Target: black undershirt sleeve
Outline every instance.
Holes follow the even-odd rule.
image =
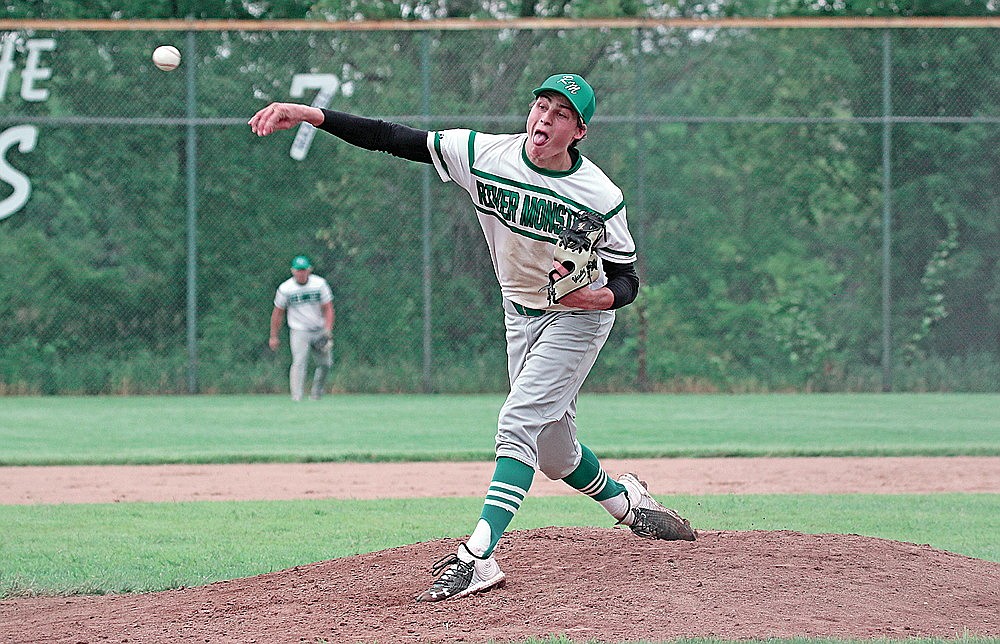
[[[408,126],[331,110],[323,109],[324,120],[319,128],[353,145],[369,150],[385,152],[401,158],[424,163],[431,163],[432,159],[426,143],[428,131],[414,128]]]
[[[607,282],[606,286],[614,293],[614,299],[611,309],[618,309],[633,302],[638,294],[639,286],[639,279],[635,269],[634,263],[621,264],[602,260]]]

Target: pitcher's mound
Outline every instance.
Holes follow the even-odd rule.
[[[683,637],[751,638],[788,637],[878,638],[1000,636],[1000,564],[949,553],[925,546],[852,535],[810,535],[787,531],[701,532],[696,542],[641,541],[625,529],[550,528],[507,533],[496,556],[507,575],[507,586],[476,596],[433,604],[416,603],[413,597],[431,583],[429,564],[458,547],[458,539],[428,542],[204,586],[140,595],[13,599],[0,603],[0,633],[10,642],[299,642],[506,642],[557,634],[582,642],[660,641]]]

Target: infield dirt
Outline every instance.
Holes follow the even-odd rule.
[[[695,636],[733,638],[795,637],[878,638],[1000,636],[1000,565],[919,545],[852,535],[812,535],[783,531],[730,532],[701,529],[696,542],[656,542],[637,539],[627,529],[549,528],[507,533],[496,554],[509,579],[505,587],[477,596],[436,604],[416,604],[412,596],[431,582],[427,565],[458,546],[459,540],[434,541],[307,565],[265,575],[143,595],[22,598],[0,601],[0,642],[25,642],[508,642],[560,633],[578,642],[656,641]],[[719,459],[606,462],[609,472],[636,469],[656,493],[851,492],[1000,492],[1000,459],[965,457],[958,459]],[[100,472],[59,468],[0,468],[0,504],[139,500],[263,498],[252,485],[240,495],[238,482],[265,475],[254,466],[159,466],[152,468],[98,468]],[[408,474],[392,471],[409,495],[480,495],[492,469],[489,464],[396,464],[416,467]],[[357,466],[331,469],[328,464],[265,467],[278,498],[323,496],[334,472],[359,480]],[[28,479],[47,473],[47,490],[35,487],[34,498],[18,497],[14,479]],[[463,481],[462,485],[423,487],[406,481]],[[558,489],[539,479],[531,495],[557,493]],[[373,498],[341,481],[351,498]],[[177,480],[196,480],[186,494]]]

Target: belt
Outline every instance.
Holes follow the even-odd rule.
[[[523,306],[515,302],[511,301],[512,306],[517,313],[524,316],[533,317],[538,317],[546,313],[548,311],[542,310],[534,309]]]

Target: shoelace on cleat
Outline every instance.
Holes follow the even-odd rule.
[[[432,584],[431,589],[450,589],[467,587],[473,572],[473,564],[464,562],[455,554],[451,554],[442,558],[433,564],[431,568],[432,575],[440,577]]]
[[[640,508],[635,508],[632,510],[633,518],[633,523],[628,527],[637,535],[646,538],[657,538],[659,532],[658,527],[655,523],[651,521],[647,512]]]

